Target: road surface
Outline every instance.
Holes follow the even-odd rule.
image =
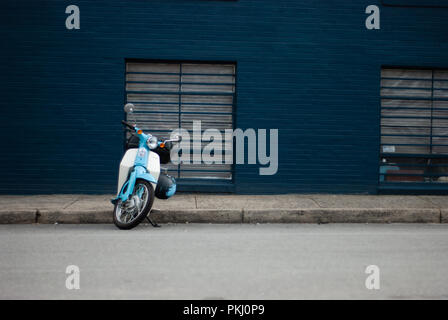
[[[120,231],[112,225],[0,225],[0,299],[448,299],[448,225],[440,224],[264,224],[256,225],[168,224],[158,229],[144,224],[131,231]],[[380,273],[365,274],[368,265],[377,265]],[[366,289],[366,280],[370,274],[369,283],[379,283],[380,289]],[[71,270],[66,275],[66,269],[70,264],[79,267],[79,274]],[[78,274],[79,289],[66,289],[66,279],[71,287],[75,285]]]

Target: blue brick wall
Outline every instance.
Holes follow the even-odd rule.
[[[29,1],[19,0],[2,3],[0,18],[2,42],[0,76],[2,113],[1,124],[0,193],[110,193],[116,190],[117,170],[122,153],[123,131],[119,120],[123,119],[125,58],[178,60],[237,61],[237,91],[236,126],[240,128],[279,128],[279,170],[276,176],[258,176],[258,165],[236,166],[235,171],[235,193],[283,193],[287,192],[377,193],[379,142],[379,87],[381,65],[435,67],[448,67],[448,8],[410,8],[382,6],[380,1],[251,0],[229,1],[170,0],[84,1]],[[377,4],[381,10],[381,30],[367,30],[364,25],[366,6]],[[65,7],[71,4],[79,5],[81,15],[81,30],[65,29]]]

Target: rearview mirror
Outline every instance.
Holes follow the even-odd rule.
[[[133,113],[135,107],[134,106],[132,103],[127,103],[124,107],[124,111],[127,113]]]

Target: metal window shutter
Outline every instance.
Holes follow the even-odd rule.
[[[382,152],[393,145],[396,153],[405,154],[448,154],[448,71],[408,69],[383,68],[381,72],[381,140]]]
[[[379,176],[382,183],[388,183],[391,188],[401,188],[396,183],[408,182],[421,183],[437,183],[439,188],[444,183],[448,183],[448,70],[389,68],[381,68],[381,159]]]
[[[126,101],[135,104],[136,110],[134,115],[139,125],[143,130],[162,138],[168,138],[172,130],[183,128],[188,130],[192,139],[193,120],[201,120],[202,130],[211,129],[219,129],[224,137],[224,129],[233,129],[233,108],[235,100],[235,64],[201,63],[164,63],[142,62],[126,62]],[[167,168],[170,175],[182,179],[205,179],[211,181],[232,180],[232,164],[202,164],[168,164],[163,166]],[[232,149],[231,141],[226,141],[223,148]],[[208,142],[203,141],[201,151]]]

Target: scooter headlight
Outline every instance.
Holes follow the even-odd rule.
[[[147,140],[147,144],[150,149],[156,149],[158,145],[158,140],[156,136],[152,136]]]

